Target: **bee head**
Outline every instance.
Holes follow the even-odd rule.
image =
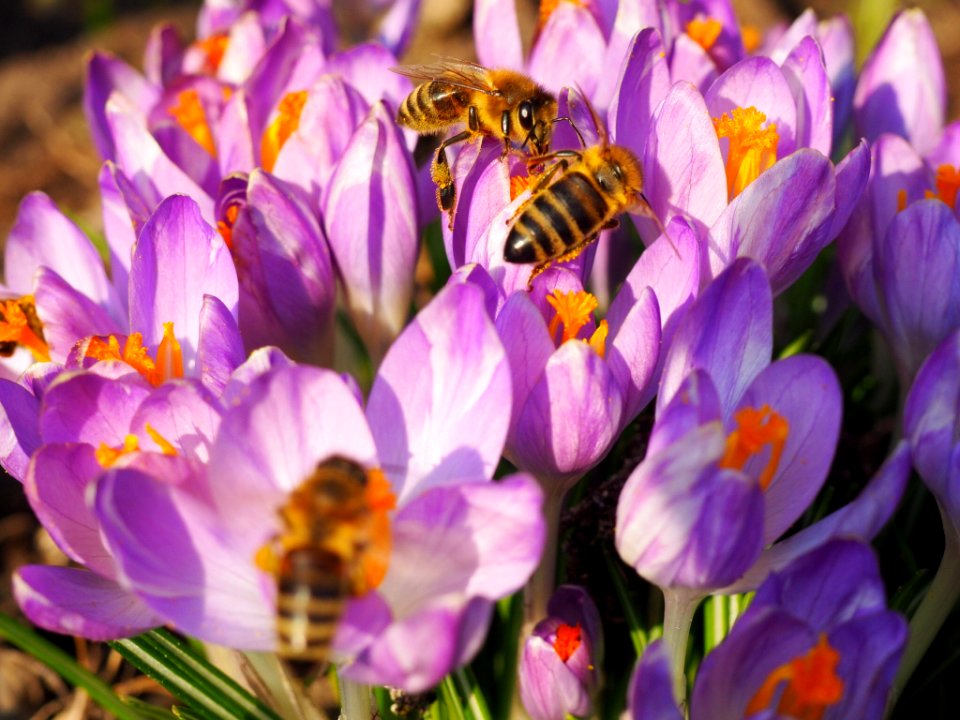
[[[609,194],[620,197],[622,202],[626,206],[631,206],[640,201],[640,195],[643,189],[643,178],[641,165],[632,152],[621,146],[611,145],[602,148],[597,162],[594,167],[595,178],[603,191]]]
[[[517,105],[516,110],[516,121],[519,128],[524,137],[524,143],[530,142],[537,154],[544,154],[549,148],[553,128],[552,124],[557,110],[557,101],[553,96],[538,86],[535,91]]]

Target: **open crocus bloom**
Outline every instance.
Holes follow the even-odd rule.
[[[837,719],[882,717],[891,683],[906,640],[906,623],[900,615],[888,609],[876,559],[868,546],[852,540],[830,540],[766,579],[750,606],[724,641],[704,659],[694,684],[689,716],[694,720],[724,720],[777,717]],[[633,720],[679,720],[682,716],[672,697],[669,663],[659,640],[645,651],[632,680],[629,701]]]

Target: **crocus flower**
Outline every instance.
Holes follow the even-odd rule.
[[[548,616],[537,625],[523,647],[519,670],[520,695],[525,708],[533,720],[562,720],[569,716],[587,717],[593,713],[592,697],[598,686],[600,659],[602,655],[599,644],[602,639],[599,614],[588,594],[578,586],[564,585],[557,588],[547,608]]]
[[[739,618],[728,637],[701,662],[689,707],[692,720],[721,720],[750,717],[882,718],[887,694],[906,639],[906,624],[901,616],[887,609],[884,588],[875,557],[869,547],[857,541],[836,539],[819,546],[764,582],[744,615]],[[667,705],[670,674],[667,655],[659,641],[648,648],[640,662],[631,685],[629,704],[633,720],[678,720],[683,714]]]
[[[460,284],[449,287],[421,312],[384,359],[364,413],[354,388],[330,371],[260,358],[259,367],[243,370],[243,391],[225,389],[232,400],[221,421],[206,467],[186,467],[169,477],[142,467],[113,467],[97,484],[94,506],[104,540],[125,583],[151,611],[185,632],[210,641],[246,649],[276,649],[276,583],[255,559],[282,529],[277,511],[322,460],[338,454],[369,468],[381,468],[390,485],[377,484],[391,528],[388,565],[371,591],[350,601],[340,621],[335,647],[347,678],[419,691],[429,687],[478,651],[496,599],[515,591],[532,572],[542,548],[541,492],[530,477],[518,475],[490,483],[507,431],[510,381],[505,357],[478,287]]]

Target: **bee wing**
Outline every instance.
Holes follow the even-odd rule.
[[[456,86],[494,96],[501,94],[498,88],[492,84],[488,70],[479,65],[449,58],[442,58],[438,62],[424,65],[400,66],[391,68],[393,72],[418,81],[425,82],[437,80]]]

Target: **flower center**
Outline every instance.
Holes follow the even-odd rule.
[[[713,120],[718,138],[727,138],[729,142],[729,150],[726,163],[726,171],[729,200],[733,199],[763,172],[771,167],[776,161],[778,138],[775,123],[765,128],[760,126],[766,121],[766,115],[752,106],[747,108],[734,108],[730,115],[725,114]]]
[[[581,645],[582,631],[580,622],[573,626],[566,624],[562,624],[557,628],[553,646],[557,654],[565,664],[572,655]]]
[[[844,682],[835,674],[840,657],[839,652],[830,645],[825,634],[821,633],[818,644],[805,655],[788,662],[771,672],[761,687],[751,700],[746,711],[747,716],[772,708],[777,689],[784,687],[775,709],[778,717],[788,717],[797,720],[821,720],[827,708],[838,703],[843,698]]]
[[[939,199],[952,209],[955,208],[958,192],[960,188],[960,171],[954,166],[947,164],[941,164],[937,169],[934,181],[936,190],[927,189],[924,193],[924,199]],[[906,189],[899,189],[897,195],[897,212],[901,212],[911,203]]]
[[[687,23],[685,30],[687,35],[692,39],[706,51],[708,51],[712,48],[719,36],[722,30],[722,24],[716,19],[700,14],[698,14],[694,19]]]
[[[761,490],[766,490],[776,472],[789,432],[789,425],[786,419],[774,411],[766,404],[759,409],[746,407],[737,411],[734,416],[737,427],[727,438],[725,453],[719,464],[723,468],[742,470],[748,460],[762,451],[768,445],[771,449],[769,461],[758,479]]]
[[[386,575],[391,547],[390,514],[396,507],[396,498],[386,477],[378,468],[367,470],[341,459],[320,464],[315,472],[295,489],[278,512],[284,526],[283,531],[257,551],[254,561],[257,567],[279,578],[290,575],[291,555],[303,550],[317,557],[338,559],[334,566],[342,568],[342,580],[352,596],[359,596],[379,586]]]
[[[41,322],[37,314],[33,296],[27,295],[17,299],[0,301],[0,356],[8,357],[12,355],[18,345],[25,347],[30,350],[36,362],[46,362],[50,360],[49,348],[45,341]]]
[[[232,229],[237,219],[240,208],[240,203],[232,203],[226,207],[223,213],[223,218],[217,221],[217,228],[228,248],[232,250]]]
[[[741,38],[747,53],[753,53],[759,48],[763,40],[763,33],[757,26],[750,24],[741,25]]]
[[[193,45],[203,53],[204,57],[204,63],[203,70],[208,74],[212,75],[216,73],[221,63],[229,44],[229,36],[225,33],[220,33],[198,40]]]
[[[123,444],[115,448],[103,443],[95,450],[95,458],[100,465],[105,468],[110,468],[122,457],[129,455],[140,450],[138,436],[131,434],[127,434],[124,439]],[[165,455],[176,455],[177,451],[174,446],[147,422],[145,429],[147,433],[160,449],[161,453]]]
[[[510,200],[513,201],[530,187],[532,183],[532,179],[530,175],[510,175]]]
[[[164,326],[164,334],[154,359],[143,345],[143,335],[138,332],[132,333],[126,338],[122,351],[118,338],[113,334],[106,338],[95,336],[90,339],[84,356],[97,360],[108,360],[125,362],[136,370],[153,386],[159,386],[167,379],[183,377],[183,361],[181,348],[173,333],[173,322],[166,322]]]
[[[194,89],[187,89],[177,93],[177,103],[169,107],[167,111],[186,132],[205,150],[212,156],[216,158],[217,152],[213,136],[206,113],[198,92]]]
[[[282,98],[278,106],[276,116],[264,132],[261,143],[261,164],[266,171],[272,172],[280,151],[292,133],[296,131],[299,125],[300,116],[308,96],[307,91],[298,91],[288,93]]]
[[[548,331],[558,346],[570,340],[577,339],[582,328],[592,319],[592,315],[599,305],[596,297],[585,291],[572,291],[565,293],[556,288],[546,299],[556,312],[548,327]],[[605,354],[605,343],[608,331],[607,320],[601,320],[587,342],[598,354],[602,359]]]

